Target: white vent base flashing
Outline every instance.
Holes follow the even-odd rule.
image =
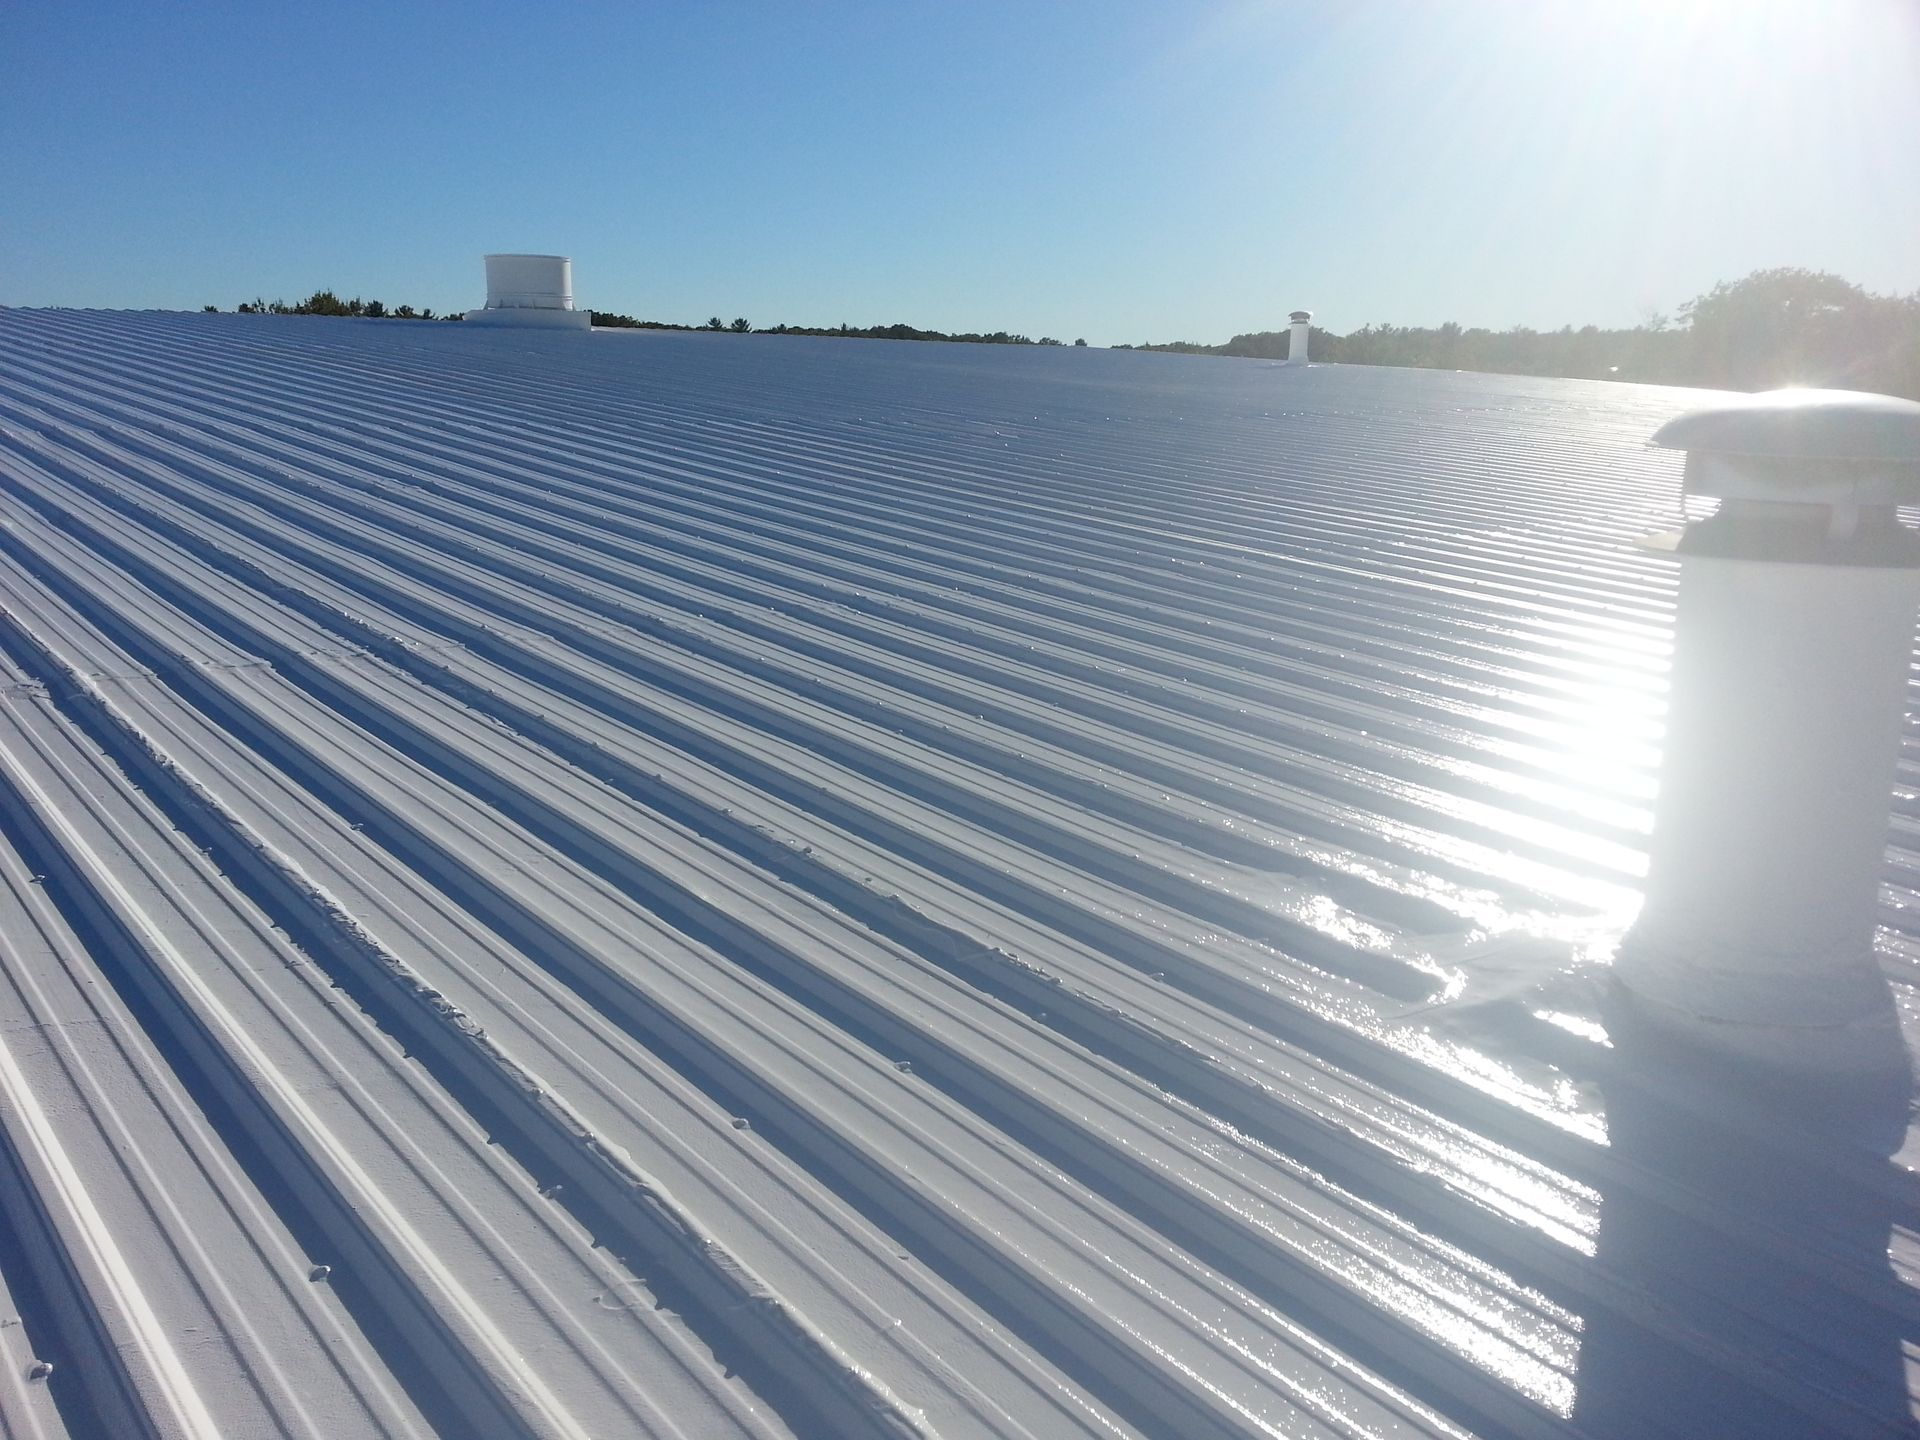
[[[1732,974],[1691,978],[1692,984],[1663,983],[1633,966],[1622,974],[1616,961],[1617,996],[1637,1021],[1687,1048],[1728,1057],[1775,1072],[1810,1076],[1880,1076],[1909,1069],[1899,1015],[1885,980],[1869,968],[1849,977],[1839,986],[1846,1003],[1836,1004],[1829,990],[1815,1005],[1802,1005],[1815,991],[1810,984],[1777,983],[1756,993],[1750,979]]]
[[[591,311],[535,307],[500,307],[471,310],[465,313],[464,322],[501,327],[584,330],[591,328]]]

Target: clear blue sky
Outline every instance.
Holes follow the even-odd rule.
[[[180,307],[336,291],[450,309],[480,304],[485,250],[571,253],[581,304],[685,323],[745,314],[756,323],[893,323],[1119,341],[1225,338],[1309,305],[1336,332],[1365,323],[1630,324],[1761,266],[1829,269],[1879,292],[1920,290],[1920,0],[1343,0],[886,3],[424,3],[5,0],[0,18],[0,304]]]

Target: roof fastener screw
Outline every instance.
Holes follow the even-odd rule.
[[[27,1375],[27,1380],[44,1380],[52,1374],[54,1367],[51,1362],[42,1360],[36,1362],[28,1368]]]
[[[321,1264],[311,1267],[309,1274],[309,1280],[317,1282],[325,1279],[330,1275],[331,1267],[325,1264]]]

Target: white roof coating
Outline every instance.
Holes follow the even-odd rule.
[[[1644,442],[1702,393],[1594,383],[1045,348],[639,332],[553,333],[327,318],[0,310],[0,1320],[0,1436],[1703,1436],[1908,1434],[1918,1212],[1906,1089],[1766,1085],[1640,1034],[1610,1007],[1603,963],[1637,903],[1670,640],[1671,564],[1629,544],[1675,520],[1681,458]],[[1907,764],[1887,860],[1882,958],[1909,1014],[1920,806]]]

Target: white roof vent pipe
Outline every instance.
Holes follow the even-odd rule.
[[[525,327],[577,329],[591,328],[591,313],[573,308],[571,258],[566,256],[526,254],[489,254],[484,257],[487,287],[486,307],[465,313],[467,322]]]
[[[1667,730],[1643,908],[1616,955],[1615,976],[1637,1012],[1698,1042],[1788,1068],[1861,1070],[1905,1061],[1890,995],[1873,944],[1920,592],[1920,536],[1899,522],[1896,505],[1920,503],[1920,403],[1851,392],[1790,390],[1750,396],[1686,414],[1657,431],[1653,444],[1685,450],[1684,492],[1720,500],[1716,513],[1646,544],[1678,556],[1680,571]]]
[[[1306,364],[1308,360],[1308,350],[1312,315],[1310,311],[1296,310],[1290,314],[1290,323],[1287,364]]]

